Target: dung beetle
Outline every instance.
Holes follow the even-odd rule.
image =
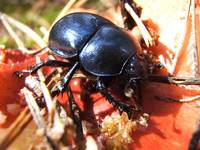
[[[124,95],[128,97],[134,96],[138,102],[140,93],[139,86],[141,79],[145,78],[147,70],[146,68],[145,61],[141,56],[142,51],[139,42],[132,37],[123,29],[117,26],[108,20],[100,16],[91,13],[77,12],[65,16],[55,23],[50,32],[48,47],[54,54],[68,60],[68,61],[49,60],[38,64],[31,68],[26,72],[32,73],[36,72],[40,68],[44,66],[50,66],[69,67],[69,69],[61,79],[54,87],[51,91],[52,93],[59,93],[65,91],[70,80],[77,70],[81,70],[88,77],[95,78],[92,88],[99,92],[115,107],[121,112],[126,112],[130,119],[133,112],[138,110],[138,108],[119,101],[114,98],[107,88],[111,87],[115,80],[116,81],[122,83],[122,89]],[[17,71],[18,76],[26,71]]]

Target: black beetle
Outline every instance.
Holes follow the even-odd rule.
[[[33,73],[43,66],[55,66],[70,67],[68,71],[50,92],[55,93],[63,92],[66,88],[75,71],[79,69],[86,73],[86,75],[90,77],[92,76],[96,78],[93,84],[93,88],[98,91],[115,107],[121,112],[126,112],[130,118],[133,112],[138,110],[138,109],[116,100],[112,96],[107,89],[111,85],[113,80],[118,80],[123,86],[124,94],[129,97],[135,96],[137,102],[139,99],[139,84],[140,80],[145,78],[147,70],[143,59],[141,56],[142,51],[139,43],[124,30],[118,27],[107,19],[97,15],[89,13],[77,12],[79,13],[73,13],[63,17],[53,26],[50,32],[48,48],[49,47],[53,53],[63,58],[68,60],[68,62],[53,60],[49,60],[36,65],[29,70],[26,70],[30,73]],[[19,75],[27,71],[17,71],[18,75]]]

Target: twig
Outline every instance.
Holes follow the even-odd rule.
[[[154,42],[151,36],[148,31],[144,25],[141,21],[140,19],[129,4],[127,3],[125,3],[124,6],[125,8],[129,13],[132,17],[136,23],[138,27],[139,28],[144,40],[147,47],[154,45]]]
[[[168,76],[154,75],[148,75],[147,80],[151,82],[157,82],[169,84],[184,85],[200,85],[200,78],[189,78],[173,77]]]
[[[85,4],[88,0],[79,0],[79,2],[78,0],[74,6],[76,8],[81,8],[81,6]]]
[[[9,24],[10,23],[12,25],[13,25],[21,31],[23,32],[28,36],[34,40],[41,48],[46,46],[46,42],[35,32],[29,27],[13,18],[1,12],[0,13],[0,18],[3,18],[7,20]],[[30,51],[26,51],[27,53]]]
[[[195,101],[199,99],[200,99],[200,95],[196,95],[198,96],[189,97],[187,98],[177,99],[169,97],[167,97],[155,96],[155,98],[159,99],[157,100],[167,101],[165,102],[170,102],[185,103]]]
[[[61,11],[52,24],[47,33],[44,37],[45,42],[46,41],[49,35],[49,33],[54,24],[66,14],[77,1],[78,0],[69,0],[67,4],[65,6]]]
[[[6,149],[20,134],[25,128],[25,127],[29,122],[32,118],[31,113],[30,114],[29,110],[27,106],[21,113],[14,123],[12,125],[8,132],[8,133],[2,141],[0,141],[0,149]],[[35,100],[31,100],[34,98],[30,95],[31,93],[24,89],[23,91],[25,92],[26,100],[28,101],[27,103],[33,106],[33,109],[30,105],[30,108],[32,111],[33,116],[35,116],[36,124],[37,124],[39,128],[44,128],[45,126],[44,120],[42,118],[40,114],[40,112],[39,108],[36,103]],[[44,94],[44,91],[43,92]]]
[[[39,128],[41,129],[45,129],[46,127],[45,122],[43,118],[40,113],[40,109],[37,104],[34,97],[33,98],[32,92],[30,92],[27,88],[23,88],[22,91],[22,92],[25,96],[25,99],[32,115],[34,120]]]
[[[25,53],[27,51],[28,51],[24,45],[24,44],[20,39],[19,37],[14,31],[10,25],[7,21],[3,15],[1,18],[2,23],[10,35],[15,41],[18,47],[21,51]]]
[[[47,88],[45,84],[45,78],[40,68],[37,72],[40,82],[41,89],[46,103],[49,114],[50,113],[53,107],[53,102],[50,94],[48,89]],[[36,63],[40,63],[40,59],[37,55],[36,58]]]
[[[28,107],[25,107],[25,108],[20,114],[12,125],[9,129],[6,136],[4,137],[2,141],[0,141],[0,149],[2,149],[2,150],[7,148],[22,132],[28,124],[32,119],[32,117],[29,111]]]
[[[49,149],[56,150],[57,148],[57,147],[48,136],[46,131],[47,131],[46,125],[44,120],[41,114],[40,115],[40,110],[36,102],[34,96],[33,98],[32,92],[30,92],[27,88],[23,88],[22,91],[24,93],[25,97],[25,99],[32,115],[34,120],[40,130],[41,129],[43,132],[43,134],[46,140],[47,146],[48,144]]]
[[[55,22],[56,22],[66,14],[78,0],[69,0],[67,4],[65,6],[61,11],[54,21],[54,23],[52,24],[53,26]]]
[[[49,91],[45,83],[45,78],[42,72],[42,69],[40,69],[37,71],[40,82],[41,89],[45,100],[48,111],[48,115],[49,119],[48,122],[48,126],[46,134],[47,134],[48,138],[56,143],[60,142],[60,140],[63,136],[64,135],[67,123],[67,122],[66,118],[65,121],[60,117],[58,112],[56,108],[56,99],[54,102]],[[36,62],[39,63],[40,61],[39,57],[36,57]],[[57,68],[58,72],[61,72],[62,70],[61,68]],[[58,147],[60,146],[56,144],[55,146]]]

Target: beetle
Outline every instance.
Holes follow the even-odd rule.
[[[128,97],[135,96],[137,103],[140,98],[139,84],[140,80],[145,78],[147,72],[147,68],[145,64],[145,60],[141,57],[142,51],[139,42],[128,34],[125,30],[117,26],[108,20],[98,15],[84,12],[77,12],[65,16],[55,23],[50,32],[48,46],[53,54],[54,54],[68,60],[68,62],[55,60],[48,60],[38,64],[25,71],[25,70],[16,72],[19,76],[26,72],[33,73],[43,66],[54,66],[69,67],[69,69],[59,82],[54,87],[51,92],[56,93],[63,92],[66,88],[70,80],[78,69],[85,73],[89,77],[95,77],[92,87],[103,95],[112,105],[118,109],[120,113],[126,112],[130,119],[133,112],[138,111],[137,107],[135,108],[117,100],[110,93],[107,88],[111,85],[113,80],[122,79],[123,81],[124,94]]]
[[[124,30],[118,27],[108,20],[100,16],[94,14],[81,12],[77,13],[73,13],[63,17],[53,26],[50,32],[49,41],[48,46],[53,54],[57,55],[69,61],[49,60],[38,64],[27,70],[20,71],[16,72],[19,76],[25,72],[32,73],[36,72],[40,68],[44,66],[50,66],[69,67],[69,69],[61,79],[61,81],[56,84],[50,92],[54,95],[63,92],[66,90],[70,91],[67,85],[77,70],[81,70],[89,78],[95,78],[92,87],[93,88],[98,91],[115,107],[121,112],[126,112],[130,118],[135,111],[136,113],[139,109],[122,102],[116,100],[108,90],[108,88],[112,86],[114,80],[120,80],[123,86],[124,95],[130,98],[134,95],[136,102],[140,103],[140,84],[142,80],[147,79],[156,81],[156,80],[147,75],[148,69],[146,61],[143,57],[142,51],[140,45],[137,40],[133,38]],[[165,77],[162,81],[168,83]],[[79,121],[79,129],[81,126]],[[76,109],[73,107],[72,111]]]

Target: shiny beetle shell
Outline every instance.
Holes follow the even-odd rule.
[[[139,44],[132,38],[122,29],[118,27],[108,20],[100,16],[94,14],[88,13],[80,13],[73,13],[63,17],[54,25],[50,33],[49,40],[49,47],[52,51],[54,53],[64,58],[69,59],[74,57],[78,57],[81,65],[85,70],[94,75],[101,76],[111,76],[120,74],[129,58],[134,56],[140,48]]]

